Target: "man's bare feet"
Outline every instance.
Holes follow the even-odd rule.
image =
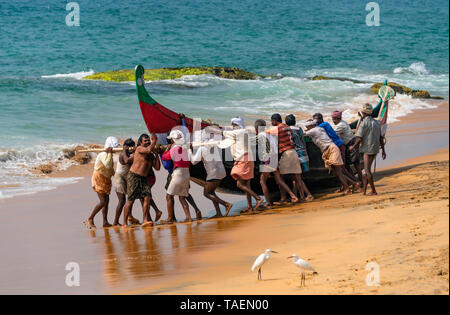
[[[83,224],[89,229],[95,229],[96,227],[94,223],[93,219],[88,219],[84,221],[83,220]]]
[[[217,214],[211,217],[210,218],[210,219],[219,218],[223,217],[224,216],[220,213],[217,213]]]
[[[161,225],[165,225],[174,224],[174,220],[170,220],[169,219],[165,220],[161,220],[160,223]]]
[[[184,220],[179,223],[188,223],[193,221],[192,218],[188,217],[190,218],[187,218]]]
[[[273,204],[271,203],[266,202],[262,207],[264,209],[271,209],[273,206]]]
[[[286,200],[281,200],[277,202],[272,203],[275,205],[280,206],[288,205],[286,204],[290,203]]]
[[[351,195],[352,193],[352,191],[349,187],[348,189],[344,191],[343,195],[345,196],[346,195]]]
[[[231,203],[227,205],[226,208],[225,216],[229,216],[228,215],[231,210],[233,206]]]
[[[375,191],[372,191],[366,194],[368,196],[374,196],[379,194]]]
[[[295,197],[291,197],[291,202],[294,203],[300,203],[302,200],[294,196]]]
[[[253,209],[251,208],[246,208],[246,209],[240,212],[240,214],[245,214],[243,215],[248,214],[249,214],[253,213]]]
[[[264,201],[263,197],[262,199],[261,197],[257,202],[255,206],[255,210],[259,209],[263,203]]]
[[[355,193],[359,193],[363,190],[362,189],[359,183],[355,183],[352,187],[352,192]]]
[[[155,218],[155,222],[156,222],[160,219],[162,215],[162,211],[157,211],[156,214]]]
[[[202,215],[200,211],[196,211],[196,219],[198,220],[202,220]]]
[[[306,202],[310,202],[314,200],[314,198],[311,194],[309,195],[305,198],[305,200]]]
[[[140,221],[137,219],[131,216],[128,219],[128,223],[132,225],[140,225]]]
[[[106,222],[104,223],[103,224],[103,228],[108,228],[113,226],[109,223],[107,222]]]
[[[143,222],[142,227],[151,227],[155,224],[154,223],[153,221],[145,221],[147,222]]]
[[[114,222],[113,225],[115,227],[119,227],[122,225],[118,222]]]

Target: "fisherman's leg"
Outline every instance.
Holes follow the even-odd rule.
[[[342,173],[342,165],[332,165],[333,170],[337,178],[338,178],[342,185],[344,189],[344,194],[348,194],[351,192],[348,186],[348,184],[345,178]]]
[[[245,184],[247,187],[248,191],[252,192],[251,193],[251,197],[253,197],[254,198],[256,202],[255,209],[261,208],[260,207],[264,201],[264,199],[257,195],[251,188],[251,180],[247,180],[245,183]]]
[[[237,186],[238,188],[246,193],[250,199],[250,206],[251,204],[251,197],[256,198],[254,199],[259,200],[263,199],[261,198],[255,193],[253,191],[250,187],[249,181],[243,180],[239,178],[237,181]]]
[[[151,208],[152,206],[156,213],[155,220],[156,223],[159,219],[160,219],[162,215],[162,211],[158,208],[153,198],[151,198],[150,202]]]
[[[126,201],[126,197],[125,194],[117,192],[116,192],[118,199],[118,204],[116,208],[116,212],[115,217],[113,224],[113,226],[120,226],[119,220],[121,215]]]
[[[358,182],[360,183],[360,187],[362,188],[364,184],[364,178],[363,176],[361,167],[359,163],[355,163],[354,166],[357,172],[358,176]]]
[[[101,193],[97,193],[99,199],[99,203],[95,206],[90,216],[85,222],[89,228],[94,228],[96,227],[94,223],[94,218],[99,211],[105,206],[105,199],[104,197],[105,195]]]
[[[143,213],[143,221],[142,226],[146,226],[153,225],[153,222],[151,218],[150,213],[151,196],[145,196],[143,199],[143,203],[142,207]]]
[[[194,209],[196,213],[197,217],[201,216],[201,212],[199,208],[197,206],[191,194],[189,194],[188,197],[185,198]]]
[[[109,224],[108,219],[109,200],[109,195],[105,194],[104,196],[105,200],[105,204],[102,210],[103,218],[103,227],[105,228],[107,227],[111,227],[111,224]]]
[[[179,200],[181,204],[184,211],[186,217],[185,222],[193,221],[192,220],[189,210],[189,206],[186,200],[186,197],[182,196],[179,196]]]
[[[260,184],[266,201],[265,206],[270,208],[271,206],[272,208],[272,204],[270,200],[269,190],[267,186],[267,180],[270,174],[265,172],[260,174]]]
[[[371,192],[367,195],[377,195],[377,191],[376,191],[372,173],[371,170],[374,159],[375,161],[376,155],[372,155],[364,154],[365,163],[365,168],[366,176],[368,184],[370,184],[371,188]],[[366,155],[367,157],[367,163],[366,162]],[[366,163],[367,165],[367,167],[366,168]]]
[[[130,213],[134,203],[134,200],[132,200],[128,199],[125,204],[124,209],[123,225],[121,226],[126,227],[128,226],[128,221]]]
[[[171,194],[166,194],[167,207],[168,211],[168,216],[167,220],[165,220],[161,223],[172,223],[175,221],[174,208],[174,196],[170,195]]]
[[[300,182],[301,190],[305,196],[305,200],[308,201],[312,201],[314,198],[307,187],[305,183],[301,177],[301,174],[300,176]]]
[[[221,199],[217,196],[215,192],[219,185],[220,185],[220,181],[215,181],[217,182],[207,182],[204,189],[204,196],[209,199],[214,203],[215,202],[220,204],[226,207],[230,204]]]
[[[282,178],[279,172],[280,171],[275,171],[274,173],[273,171],[274,177],[276,182],[280,188],[280,191],[283,196],[283,192],[284,193],[284,199],[282,196],[282,200],[286,200],[286,196],[285,194],[287,193],[290,195],[292,202],[297,203],[299,200],[295,193],[292,191]]]

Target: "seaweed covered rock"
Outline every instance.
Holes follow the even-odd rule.
[[[180,78],[186,75],[193,75],[210,74],[221,78],[241,80],[254,80],[265,76],[252,73],[238,68],[230,67],[180,67],[178,68],[145,69],[144,78],[146,80],[156,81],[163,80]],[[84,79],[93,80],[116,81],[114,82],[133,81],[135,80],[134,69],[126,69],[124,70],[119,70],[96,73],[92,75],[84,77]]]
[[[424,90],[413,90],[407,87],[397,83],[393,82],[388,82],[388,86],[392,87],[398,95],[399,94],[403,94],[410,95],[414,98],[431,98],[431,97],[428,91]],[[376,95],[377,94],[379,89],[383,84],[384,83],[376,83],[371,86],[372,93],[373,91]]]
[[[330,77],[319,75],[315,75],[317,76],[307,78],[314,81],[321,80],[332,80],[345,81],[349,81],[355,83],[369,83],[366,81],[362,81],[348,78],[342,77]]]

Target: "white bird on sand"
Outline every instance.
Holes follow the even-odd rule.
[[[318,274],[312,266],[306,261],[300,258],[295,254],[292,255],[287,258],[293,258],[293,262],[301,271],[301,285],[305,286],[305,279],[306,281],[305,271],[309,271],[308,270],[313,272],[313,275]]]
[[[261,269],[265,262],[270,259],[271,256],[270,253],[277,253],[277,252],[270,249],[267,249],[265,252],[258,256],[253,265],[251,270],[252,270],[253,273],[257,268],[258,270],[258,280],[262,280]]]

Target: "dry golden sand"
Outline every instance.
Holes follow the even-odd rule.
[[[448,150],[445,150],[446,161],[436,162],[400,167],[378,173],[376,182],[380,195],[373,197],[365,197],[360,194],[344,197],[337,194],[326,194],[318,197],[314,202],[290,208],[273,210],[260,215],[250,215],[245,223],[238,229],[224,233],[222,237],[233,241],[226,246],[200,253],[194,258],[207,268],[198,273],[186,274],[153,286],[126,293],[170,294],[449,294],[449,179]],[[315,267],[319,274],[307,276],[306,287],[300,287],[300,276],[298,270],[286,257],[294,253],[307,260]],[[257,281],[256,274],[249,271],[256,256],[267,248],[278,251],[263,268],[263,281]],[[369,272],[365,268],[368,262],[376,262],[380,268],[380,287],[366,286],[366,277]],[[442,158],[442,151],[436,156],[428,156],[428,160]]]

